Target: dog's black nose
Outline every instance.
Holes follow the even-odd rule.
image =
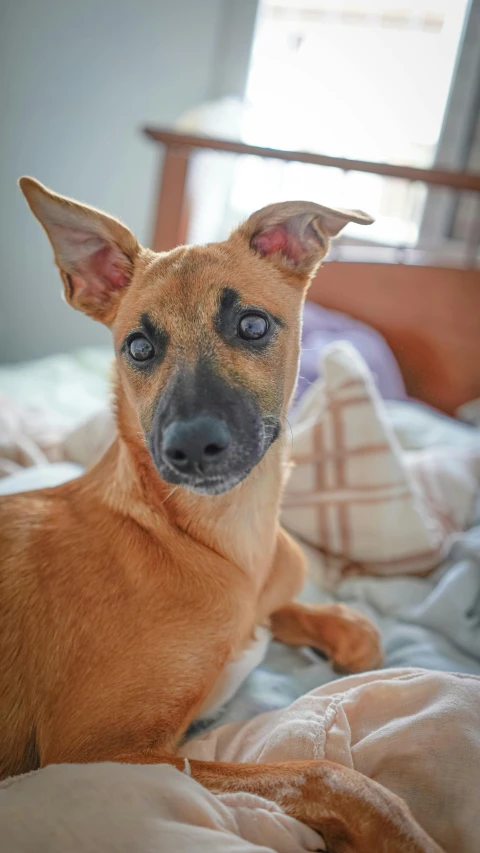
[[[162,446],[164,458],[179,471],[186,473],[200,473],[212,468],[223,459],[231,441],[231,435],[225,422],[215,417],[207,415],[203,415],[186,420],[178,420],[171,423],[164,432]]]

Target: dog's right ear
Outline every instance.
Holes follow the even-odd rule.
[[[32,178],[23,176],[18,183],[32,211],[44,228],[51,243],[65,288],[65,298],[73,307],[108,325],[113,321],[123,289],[128,285],[132,277],[135,261],[140,248],[134,235],[119,221],[95,209],[54,193]]]

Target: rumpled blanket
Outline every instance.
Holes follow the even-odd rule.
[[[304,696],[286,709],[261,715],[247,723],[226,725],[186,743],[181,752],[188,759],[261,762],[325,758],[359,770],[404,798],[416,818],[447,853],[478,853],[480,766],[480,677],[415,670],[389,670],[344,678]],[[2,853],[153,853],[298,853],[326,849],[318,835],[282,813],[276,805],[246,793],[213,796],[188,776],[188,762],[184,773],[167,766],[137,766],[106,763],[80,766],[56,765],[0,784],[0,833]]]

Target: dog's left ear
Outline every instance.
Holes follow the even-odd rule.
[[[307,283],[328,251],[330,241],[350,222],[367,225],[374,221],[372,217],[359,210],[334,209],[310,202],[293,201],[270,205],[256,212],[238,229],[237,234],[247,238],[251,248],[262,257],[270,260],[277,266],[296,275],[302,283]]]
[[[64,285],[66,300],[75,308],[108,325],[113,321],[122,291],[130,282],[133,272],[134,264],[140,248],[134,235],[119,221],[95,209],[54,193],[32,178],[23,176],[18,182],[32,211],[44,228],[51,243]]]

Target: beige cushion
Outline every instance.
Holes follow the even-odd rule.
[[[321,371],[323,378],[312,385],[304,397],[294,423],[292,457],[295,464],[285,493],[282,522],[289,530],[329,554],[329,580],[334,583],[347,573],[366,573],[379,575],[422,574],[432,570],[444,555],[452,533],[462,530],[472,521],[480,471],[480,451],[453,447],[404,452],[398,443],[369,369],[357,351],[347,342],[336,342],[324,351]]]

